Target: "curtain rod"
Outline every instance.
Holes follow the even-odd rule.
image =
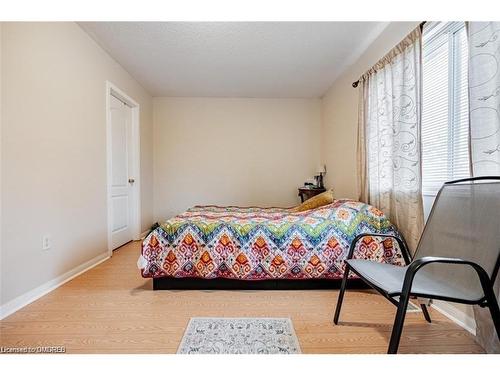
[[[358,80],[352,83],[352,87],[355,88],[357,88],[359,84],[359,78]],[[421,32],[423,29],[424,24],[428,21],[424,21],[419,24],[419,25]]]

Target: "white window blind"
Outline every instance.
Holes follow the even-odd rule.
[[[423,79],[422,100],[422,184],[424,194],[435,195],[444,182],[451,180],[470,176],[468,140],[469,129],[468,122],[468,84],[467,80],[468,54],[467,37],[464,22],[431,22],[425,24],[423,35],[423,66],[422,75]]]

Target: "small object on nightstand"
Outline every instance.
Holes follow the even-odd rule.
[[[314,176],[316,180],[316,186],[319,188],[324,188],[324,184],[323,179],[324,181],[324,176],[326,173],[326,165],[320,165],[317,169],[318,175]]]
[[[308,185],[310,186],[299,187],[298,190],[298,194],[301,199],[301,202],[303,202],[308,199],[309,199],[314,196],[322,193],[326,191],[325,187],[321,188],[312,186]]]

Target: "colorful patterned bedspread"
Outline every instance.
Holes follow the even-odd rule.
[[[257,280],[268,279],[302,279],[319,278],[338,279],[343,277],[344,262],[351,242],[360,233],[371,233],[400,235],[379,209],[360,202],[348,200],[337,200],[331,204],[320,208],[298,213],[293,212],[289,209],[276,208],[196,206],[164,223],[145,238],[138,264],[143,277],[170,277],[223,278]],[[360,241],[355,253],[355,257],[402,265],[404,261],[396,241],[369,236]]]

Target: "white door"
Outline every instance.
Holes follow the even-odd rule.
[[[132,240],[132,232],[133,214],[132,199],[134,179],[128,172],[132,170],[132,111],[130,107],[110,94],[111,138],[111,163],[110,202],[111,206],[110,210],[111,216],[111,248],[115,249]]]

